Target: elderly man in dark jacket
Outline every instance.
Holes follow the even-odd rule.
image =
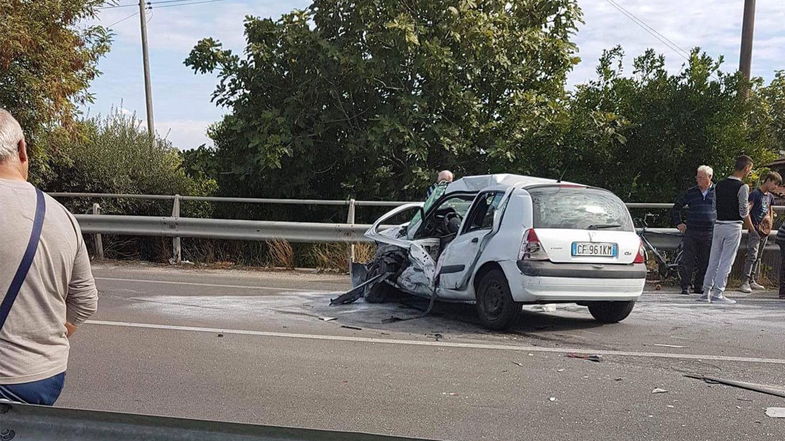
[[[714,223],[716,219],[715,192],[712,182],[713,171],[711,167],[702,164],[697,170],[696,181],[697,185],[681,194],[675,203],[671,212],[673,225],[677,227],[684,235],[683,243],[684,252],[679,271],[681,282],[681,294],[688,294],[691,282],[695,293],[703,294],[702,287],[709,260]],[[683,207],[688,207],[686,221],[682,214]]]

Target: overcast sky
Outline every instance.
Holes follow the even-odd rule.
[[[282,13],[311,4],[308,0],[188,0],[194,4],[161,3],[148,13],[148,29],[153,89],[153,101],[156,130],[182,149],[193,148],[203,143],[213,144],[206,135],[206,127],[217,120],[226,112],[209,101],[217,79],[212,75],[196,75],[182,63],[198,39],[209,36],[221,41],[225,47],[242,53],[244,46],[242,19],[247,15],[278,18]],[[744,0],[614,0],[617,4],[680,48],[688,50],[697,45],[714,57],[724,55],[724,71],[736,70],[738,63],[741,26]],[[116,35],[111,51],[98,65],[103,74],[89,88],[97,100],[85,110],[91,115],[108,113],[112,108],[136,114],[138,118],[145,120],[145,107],[139,24],[138,7],[128,6],[101,10],[100,23],[110,26]],[[629,60],[650,47],[665,55],[669,70],[678,71],[685,59],[678,51],[670,48],[612,5],[612,0],[579,0],[585,20],[576,37],[582,61],[569,76],[569,85],[591,80],[601,51],[621,43]],[[785,69],[785,2],[781,0],[758,0],[752,70],[754,75],[770,80],[776,70]],[[132,5],[135,0],[119,0],[118,5]]]

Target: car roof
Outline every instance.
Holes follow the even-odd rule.
[[[526,188],[540,185],[559,184],[559,183],[570,184],[566,182],[560,182],[556,180],[543,178],[511,174],[490,174],[486,175],[467,176],[457,180],[448,185],[445,193],[462,192],[478,192],[489,187],[510,186],[518,188]]]

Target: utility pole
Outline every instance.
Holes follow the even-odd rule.
[[[754,30],[754,24],[756,4],[755,0],[745,0],[740,55],[739,69],[745,80],[749,81],[751,77],[751,69],[752,49]],[[749,90],[746,85],[743,92],[745,97],[749,95]]]
[[[152,101],[152,91],[150,74],[148,48],[146,18],[145,10],[146,6],[144,0],[140,0],[139,3],[140,16],[141,34],[143,61],[146,102],[147,125],[150,138],[154,141],[155,134]]]

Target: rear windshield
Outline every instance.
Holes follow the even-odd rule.
[[[533,224],[535,228],[572,229],[593,229],[611,231],[635,231],[627,208],[619,198],[610,192],[605,190],[581,187],[562,187],[554,186],[533,189],[529,190],[533,201]]]

